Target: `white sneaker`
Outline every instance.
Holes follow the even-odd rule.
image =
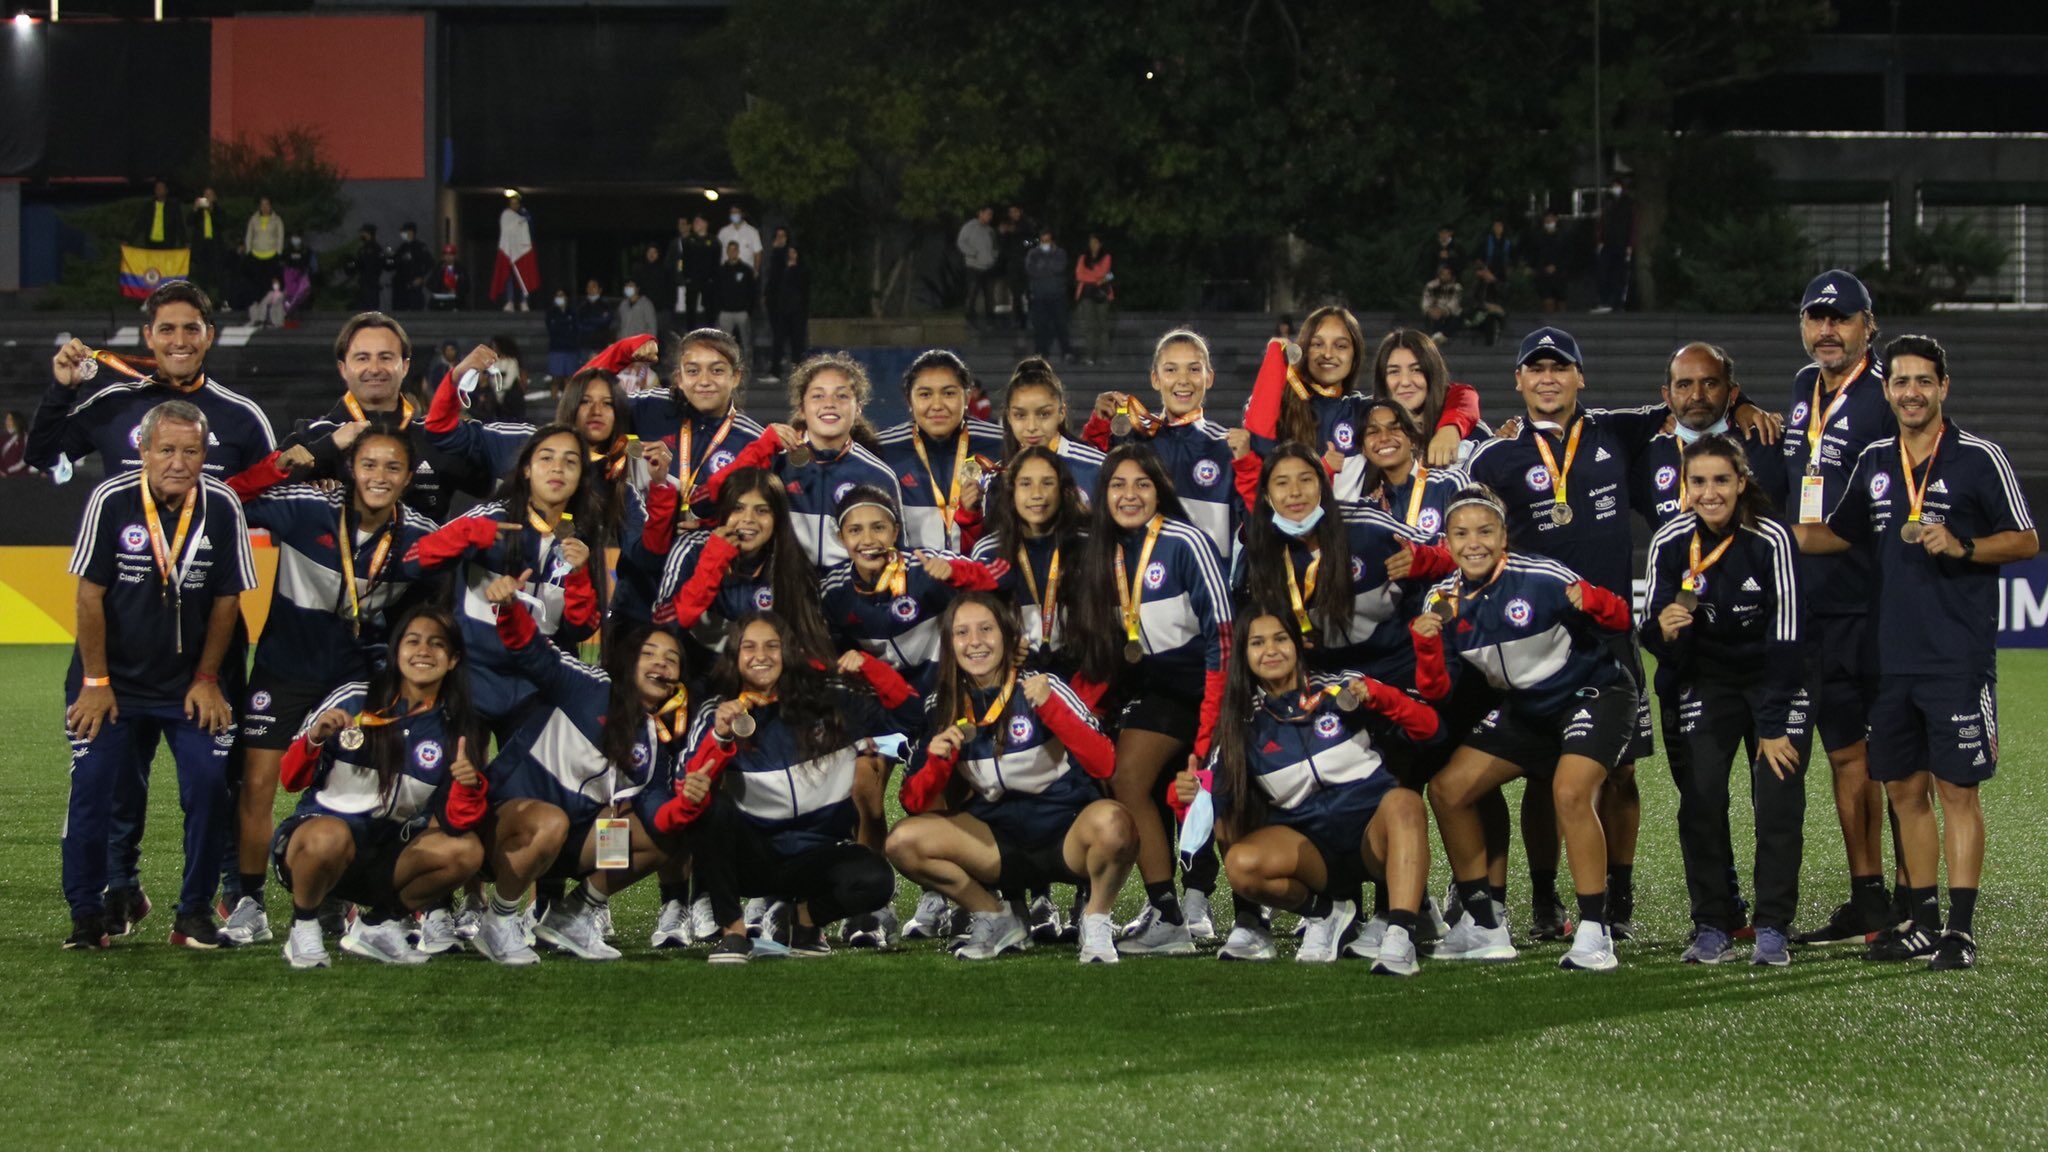
[[[608,902],[596,908],[596,917],[602,940],[609,941],[616,939],[617,934],[613,922],[611,907]]]
[[[274,938],[264,905],[253,897],[242,896],[219,931],[223,944],[233,947],[268,942]]]
[[[566,897],[551,904],[535,928],[535,935],[541,941],[583,959],[594,961],[616,960],[622,956],[619,950],[604,942],[598,909],[579,898]]]
[[[1182,902],[1185,921],[1192,939],[1200,943],[1214,942],[1218,935],[1213,923],[1210,894],[1199,890],[1186,890]]]
[[[529,948],[534,947],[537,939],[535,930],[537,923],[536,907],[534,901],[529,901],[520,912],[518,918],[518,924],[524,944]]]
[[[655,949],[687,947],[691,942],[690,917],[688,906],[681,900],[667,900],[661,907],[657,924],[650,937],[650,947]]]
[[[688,922],[688,940],[695,942],[718,942],[723,934],[722,927],[716,921],[710,896],[699,896],[689,907]]]
[[[1593,921],[1581,920],[1577,927],[1572,947],[1558,962],[1561,969],[1579,971],[1609,971],[1618,967],[1618,960],[1614,953],[1612,939],[1606,925]]]
[[[1491,928],[1480,928],[1472,916],[1467,915],[1456,922],[1438,943],[1433,953],[1434,958],[1440,960],[1486,962],[1503,962],[1517,959],[1518,953],[1512,944],[1507,926],[1502,925]]]
[[[1235,926],[1216,955],[1219,961],[1265,962],[1274,960],[1277,954],[1270,931],[1263,928],[1250,925]]]
[[[417,950],[426,955],[437,955],[445,953],[456,947],[459,942],[455,918],[447,908],[436,908],[428,911],[420,918]]]
[[[975,961],[993,959],[1007,951],[1021,947],[1030,936],[1026,927],[1006,904],[999,912],[973,912],[968,942],[954,953],[959,959]]]
[[[1062,913],[1048,895],[1042,894],[1032,900],[1029,909],[1029,926],[1032,939],[1039,943],[1053,943],[1059,941],[1065,933],[1066,925]]]
[[[1115,964],[1119,962],[1119,950],[1114,938],[1116,929],[1111,916],[1106,913],[1083,914],[1081,920],[1079,938],[1079,962],[1085,964]]]
[[[1416,945],[1405,928],[1389,925],[1386,929],[1371,969],[1372,974],[1405,977],[1414,976],[1419,970]]]
[[[1343,948],[1344,956],[1371,960],[1378,957],[1382,940],[1389,927],[1387,920],[1382,916],[1376,914],[1365,922],[1351,942]]]
[[[317,919],[303,920],[294,919],[281,954],[293,969],[327,968],[331,966],[331,956],[325,947],[320,925]]]
[[[1187,924],[1171,924],[1156,915],[1139,918],[1144,927],[1136,935],[1128,934],[1115,945],[1120,953],[1133,956],[1154,955],[1192,955],[1197,951]]]
[[[762,921],[768,909],[768,903],[766,898],[748,898],[743,907],[743,919],[748,936],[755,937],[763,936]]]
[[[1149,929],[1157,917],[1157,909],[1147,901],[1137,917],[1124,924],[1117,930],[1120,938],[1132,938],[1141,935]]]
[[[892,903],[885,905],[876,912],[880,942],[879,946],[885,950],[901,940],[903,933],[902,922]]]
[[[472,943],[477,951],[492,962],[508,966],[526,966],[538,964],[540,957],[526,941],[521,914],[501,915],[486,908],[479,917],[479,932]]]
[[[402,920],[392,919],[373,925],[360,916],[349,925],[340,940],[342,950],[356,956],[386,964],[415,965],[427,962],[427,955],[414,949],[409,942]]]
[[[454,931],[458,940],[465,942],[474,940],[480,931],[481,923],[481,911],[475,906],[465,903],[464,907],[454,915]]]
[[[1296,956],[1297,963],[1331,963],[1338,959],[1340,943],[1345,931],[1355,919],[1357,909],[1354,901],[1333,901],[1330,913],[1323,917],[1310,920]]]
[[[943,933],[947,922],[947,899],[937,891],[925,891],[921,895],[910,920],[903,925],[902,937],[906,939],[937,938]]]

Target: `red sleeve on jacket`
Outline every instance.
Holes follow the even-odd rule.
[[[656,339],[651,333],[627,337],[615,342],[595,355],[584,365],[582,370],[602,369],[616,375],[623,371],[641,346]]]
[[[725,744],[714,738],[703,742],[675,783],[676,795],[657,809],[655,820],[656,829],[665,834],[671,834],[693,822],[709,808],[712,792],[707,792],[704,802],[693,804],[682,795],[683,778],[689,775],[704,775],[713,786],[720,773],[736,752],[738,746]]]
[[[738,554],[737,547],[730,541],[714,533],[705,540],[690,578],[677,590],[670,602],[675,622],[685,629],[695,627],[713,602],[732,561]]]
[[[1259,491],[1259,483],[1263,468],[1262,458],[1248,451],[1245,455],[1233,458],[1231,464],[1235,489],[1249,511],[1255,507]]]
[[[227,485],[245,503],[259,495],[264,491],[289,479],[289,473],[278,464],[282,452],[274,451],[262,460],[227,480]]]
[[[1081,434],[1082,439],[1105,453],[1112,448],[1110,422],[1098,412],[1091,412],[1090,417],[1084,425]]]
[[[1455,427],[1462,437],[1471,435],[1481,417],[1481,410],[1477,391],[1468,385],[1453,382],[1447,388],[1444,406],[1436,428]]]
[[[1632,613],[1630,603],[1618,595],[1583,580],[1576,585],[1581,593],[1582,612],[1603,629],[1617,632],[1628,631],[1632,626]]]
[[[564,600],[563,621],[577,628],[595,630],[601,623],[602,615],[586,565],[569,573],[563,580]],[[591,556],[592,561],[602,562],[602,552]]]
[[[1366,682],[1370,706],[1376,711],[1394,721],[1410,740],[1422,741],[1433,737],[1439,729],[1441,721],[1435,709],[1414,699],[1401,689],[1368,677]]]
[[[498,524],[489,516],[467,516],[455,519],[416,541],[408,551],[405,561],[427,571],[438,569],[459,560],[471,551],[490,548],[497,542]]]
[[[1270,440],[1278,440],[1278,424],[1286,390],[1288,367],[1282,344],[1277,341],[1268,342],[1246,409],[1243,425],[1248,431]]]
[[[1098,710],[1101,700],[1109,688],[1109,683],[1090,680],[1084,675],[1078,673],[1070,680],[1070,685],[1086,705],[1092,710]]]
[[[886,662],[870,654],[862,653],[861,676],[877,694],[877,698],[885,709],[896,709],[911,700],[919,698],[920,694],[901,675],[897,670]]]
[[[1224,647],[1223,667],[1205,672],[1203,697],[1201,702],[1199,726],[1194,745],[1194,751],[1197,757],[1206,762],[1209,756],[1214,730],[1220,714],[1220,706],[1226,680],[1229,657],[1229,647],[1227,641]]]
[[[295,793],[302,791],[312,783],[320,758],[320,750],[302,734],[291,745],[285,753],[280,765],[279,783],[286,791]]]
[[[652,555],[664,556],[672,549],[676,524],[676,513],[681,497],[675,483],[667,481],[650,485],[646,493],[645,516],[641,540],[642,548]]]
[[[524,649],[534,642],[538,634],[536,623],[523,603],[515,599],[508,603],[496,606],[497,615],[496,628],[500,641],[507,650]]]
[[[780,444],[779,438],[772,430],[767,430],[734,457],[732,462],[706,479],[690,497],[692,504],[713,502],[717,499],[725,478],[739,468],[748,467],[767,468],[771,466]]]
[[[459,425],[461,407],[455,374],[451,371],[444,376],[433,397],[424,423],[426,430],[432,433],[443,434],[453,431]]]
[[[488,811],[488,786],[486,778],[479,774],[475,785],[465,785],[459,782],[452,783],[444,804],[444,825],[452,831],[467,832],[480,825]]]
[[[954,519],[960,530],[960,547],[962,552],[970,552],[986,532],[986,520],[980,508],[963,508],[955,511]]]
[[[950,559],[951,572],[946,583],[957,590],[991,592],[998,590],[998,581],[1008,570],[1008,561],[997,559],[986,563],[962,559]]]
[[[918,814],[928,810],[932,803],[941,796],[950,781],[957,761],[953,756],[928,755],[918,771],[906,778],[899,792],[899,799],[906,813]]]
[[[1418,690],[1425,699],[1433,701],[1442,700],[1449,695],[1452,685],[1446,666],[1442,634],[1426,636],[1410,627],[1412,643],[1416,658],[1416,678]]]
[[[1115,767],[1115,749],[1113,741],[1097,727],[1075,713],[1063,696],[1055,691],[1037,711],[1040,717],[1060,740],[1070,757],[1092,779],[1108,779],[1113,775]]]
[[[1456,570],[1456,562],[1446,548],[1440,545],[1409,543],[1406,546],[1413,552],[1409,580],[1426,579],[1433,581]]]

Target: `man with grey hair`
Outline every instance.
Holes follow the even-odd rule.
[[[75,652],[66,679],[66,727],[71,746],[70,796],[61,844],[62,885],[74,924],[66,948],[105,949],[110,939],[106,889],[116,792],[153,758],[159,739],[168,744],[176,765],[184,824],[184,866],[171,943],[208,950],[223,944],[210,907],[218,865],[232,828],[227,771],[236,726],[219,678],[239,621],[239,594],[257,584],[240,502],[228,486],[204,473],[210,431],[206,414],[189,401],[170,399],[144,413],[136,436],[143,467],[101,483],[90,498],[69,567],[78,580]]]

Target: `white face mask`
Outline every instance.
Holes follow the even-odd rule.
[[[555,297],[554,302],[555,306],[560,307],[565,307],[567,302],[566,296],[559,295]]]
[[[734,212],[729,215],[729,221],[735,225],[741,223],[743,217],[740,213]]]
[[[587,300],[592,303],[597,303],[601,298],[600,294],[593,293],[591,294],[587,294]]]
[[[1053,248],[1053,243],[1050,241],[1042,241],[1039,246],[1042,250],[1049,251]]]
[[[1554,221],[1546,221],[1543,225],[1543,230],[1547,233],[1555,233],[1557,229],[1557,223]]]
[[[623,291],[624,297],[630,300],[636,297],[638,293],[636,287],[628,286]]]
[[[1619,184],[1613,184],[1610,189],[1613,196],[1620,197],[1624,192],[1624,187]]]

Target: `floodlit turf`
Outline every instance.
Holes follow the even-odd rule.
[[[1640,921],[1651,939],[1623,947],[1624,968],[1606,976],[1558,972],[1559,944],[1527,949],[1520,963],[1474,970],[1431,964],[1412,982],[1372,978],[1360,962],[1313,968],[1164,959],[1082,970],[1066,948],[971,967],[930,949],[712,969],[699,950],[653,955],[643,946],[656,909],[650,884],[614,901],[627,959],[604,966],[551,957],[536,970],[504,971],[463,955],[395,971],[339,954],[333,971],[289,972],[273,944],[237,954],[189,954],[166,944],[179,854],[170,761],[160,760],[144,873],[159,910],[111,954],[66,954],[56,851],[66,784],[59,690],[62,650],[10,648],[0,668],[0,1137],[9,1147],[399,1143],[415,1146],[946,1147],[1725,1147],[2014,1146],[2039,1144],[2048,1130],[2048,862],[2043,701],[2048,701],[2048,653],[2011,653],[2003,660],[2003,765],[1986,798],[1991,840],[1976,973],[1942,975],[1804,951],[1786,971],[1681,966],[1685,921],[1671,785],[1660,758],[1641,767],[1645,815],[1638,875]],[[1811,782],[1802,922],[1816,923],[1845,889],[1828,785]],[[1527,919],[1519,851],[1511,878],[1511,907]]]

